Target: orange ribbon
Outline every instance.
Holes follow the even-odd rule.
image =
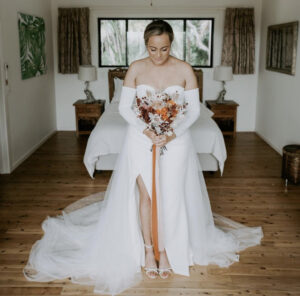
[[[154,252],[155,258],[158,262],[160,257],[158,246],[158,231],[157,212],[157,208],[156,189],[156,178],[155,174],[156,160],[156,146],[157,145],[153,144],[152,149],[152,157],[153,161],[152,162],[152,237],[154,248]]]

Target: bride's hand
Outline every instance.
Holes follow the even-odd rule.
[[[161,147],[165,145],[169,142],[175,138],[175,134],[174,133],[170,136],[166,135],[162,135],[156,136],[156,138],[154,142],[153,143],[159,147]]]
[[[154,141],[156,139],[156,135],[154,131],[150,129],[145,129],[143,132],[145,135],[151,139],[154,144],[153,140]]]
[[[148,129],[144,131],[144,134],[148,136],[152,141],[152,143],[159,147],[166,145],[167,143],[176,137],[174,133],[171,136],[163,135],[156,136],[155,132],[153,131],[154,130]]]

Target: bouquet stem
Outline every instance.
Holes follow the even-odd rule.
[[[160,148],[160,155],[163,155],[164,154],[164,150],[168,150],[167,149],[165,145],[161,147]],[[153,150],[153,146],[152,144],[150,151],[152,152]]]

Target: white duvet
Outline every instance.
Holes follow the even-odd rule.
[[[114,102],[107,104],[105,111],[100,118],[89,137],[83,160],[86,167],[92,179],[96,163],[101,155],[120,153],[126,129],[128,124],[119,113],[118,108],[118,102]],[[218,161],[221,174],[222,176],[225,161],[227,157],[223,134],[215,122],[210,116],[205,106],[201,103],[201,109],[200,116],[190,128],[191,133],[195,148],[198,153],[205,153],[212,154]]]

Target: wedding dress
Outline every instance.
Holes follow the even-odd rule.
[[[153,87],[146,85],[138,85],[137,88],[123,87],[119,107],[120,114],[129,122],[121,151],[118,157],[106,191],[90,195],[70,205],[62,211],[62,215],[46,218],[41,225],[45,235],[33,245],[24,273],[28,280],[42,282],[68,278],[74,283],[94,286],[94,293],[117,294],[128,288],[138,284],[142,277],[141,267],[145,266],[145,253],[139,213],[139,194],[136,179],[140,174],[150,197],[152,196],[152,141],[142,132],[147,125],[134,114],[131,107],[136,94],[140,97],[145,96],[147,91],[155,91]],[[173,273],[189,276],[189,266],[196,264],[202,265],[215,264],[221,267],[226,267],[239,260],[238,252],[248,247],[259,244],[263,236],[262,227],[248,227],[212,212],[202,170],[191,137],[189,126],[198,118],[200,109],[198,89],[185,91],[181,86],[173,85],[163,91],[171,95],[177,92],[179,100],[188,102],[188,110],[184,119],[175,129],[177,137],[166,144],[167,150],[157,158],[157,170],[156,179],[159,220],[159,246],[165,248]]]

